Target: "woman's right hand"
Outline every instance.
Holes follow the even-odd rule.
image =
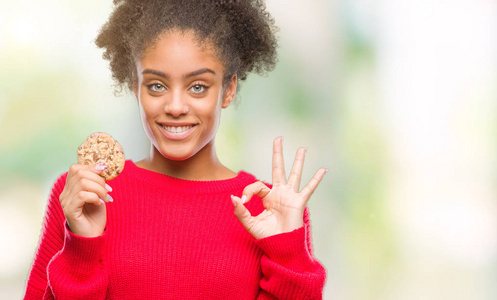
[[[95,165],[85,165],[73,164],[70,168],[67,177],[65,186],[59,198],[67,221],[68,227],[74,234],[85,237],[96,237],[102,235],[106,225],[106,206],[103,202],[111,202],[112,198],[107,193],[112,190],[106,183],[104,179],[99,175],[105,168],[105,166]]]

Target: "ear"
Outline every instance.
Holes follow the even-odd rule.
[[[238,75],[234,74],[231,79],[229,84],[227,86],[224,93],[222,105],[222,108],[226,108],[231,104],[234,99],[236,95],[237,77],[237,76]]]

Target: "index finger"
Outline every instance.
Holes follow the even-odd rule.
[[[67,179],[68,183],[74,180],[80,180],[77,178],[84,177],[90,179],[93,181],[97,182],[103,186],[105,184],[105,180],[99,175],[106,169],[105,165],[88,165],[72,164],[69,170]]]

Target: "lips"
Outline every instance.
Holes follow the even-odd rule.
[[[162,132],[166,138],[174,140],[181,140],[187,138],[195,129],[197,125],[198,124],[163,124],[157,123]]]

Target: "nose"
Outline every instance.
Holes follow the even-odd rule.
[[[171,95],[165,104],[164,109],[166,114],[170,115],[176,118],[186,114],[189,112],[189,107],[187,102],[185,98],[181,93],[180,91],[176,91],[171,94]]]

